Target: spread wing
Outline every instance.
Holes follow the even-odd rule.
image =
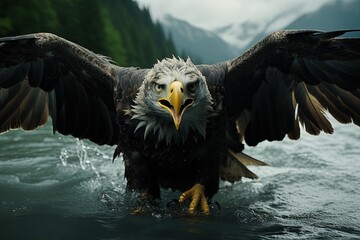
[[[325,115],[326,109],[338,122],[347,123],[353,122],[360,127],[360,38],[341,38],[340,36],[349,31],[322,32],[318,31],[281,31],[271,34],[237,59],[227,62],[227,74],[225,78],[225,86],[226,92],[225,101],[227,114],[235,122],[240,136],[245,138],[247,145],[255,145],[264,140],[281,140],[287,135],[292,139],[298,139],[300,135],[299,122],[303,125],[308,133],[316,135],[323,131],[330,134],[334,130]]]
[[[119,131],[116,122],[116,112],[113,99],[115,67],[107,58],[98,55],[80,46],[52,34],[40,33],[14,37],[0,38],[0,133],[10,129],[19,128],[30,130],[34,129],[46,123],[50,115],[54,130],[66,135],[70,134],[76,137],[88,139],[96,143],[113,145],[117,143]]]

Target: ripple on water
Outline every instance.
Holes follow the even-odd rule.
[[[360,167],[358,157],[360,153],[358,128],[347,130],[340,128],[339,134],[332,136],[322,134],[318,137],[309,137],[304,135],[302,140],[267,143],[262,143],[255,148],[246,148],[246,153],[270,164],[266,167],[249,167],[259,176],[258,180],[244,180],[237,184],[222,183],[219,193],[212,199],[220,204],[220,211],[215,203],[211,205],[214,212],[211,216],[197,216],[189,218],[186,214],[186,204],[177,212],[166,206],[170,201],[178,198],[180,192],[163,191],[160,211],[152,215],[136,216],[129,215],[136,197],[125,194],[124,166],[121,157],[112,164],[111,157],[114,149],[110,147],[99,147],[88,142],[66,137],[52,136],[51,129],[47,127],[37,135],[33,131],[30,135],[14,132],[0,136],[0,231],[5,237],[18,232],[19,239],[25,238],[29,235],[50,239],[57,235],[61,239],[70,239],[75,235],[82,239],[96,238],[111,239],[135,239],[140,238],[177,239],[316,239],[359,239],[360,231],[360,206],[358,200],[360,181],[358,174]],[[40,229],[37,233],[34,229]]]

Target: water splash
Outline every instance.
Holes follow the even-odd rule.
[[[88,159],[88,155],[87,151],[88,147],[85,146],[82,140],[76,138],[76,150],[80,165],[83,170],[87,169],[86,168],[86,163],[90,162],[89,161]]]
[[[67,160],[69,157],[68,150],[66,148],[62,148],[60,154],[59,158],[63,166],[67,166]]]
[[[99,179],[100,175],[99,172],[93,163],[94,159],[90,157],[88,153],[92,150],[96,152],[96,149],[92,149],[84,144],[83,140],[76,138],[76,147],[77,157],[78,157],[81,168],[84,170],[88,167],[90,167]]]

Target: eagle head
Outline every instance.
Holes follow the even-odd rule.
[[[157,135],[158,141],[165,140],[167,143],[185,141],[190,134],[196,138],[199,136],[206,137],[206,127],[208,119],[212,114],[212,98],[207,86],[206,79],[189,58],[185,62],[182,58],[167,58],[157,62],[154,66],[147,74],[139,89],[131,110],[132,118],[138,120],[138,124],[135,131],[143,127],[145,128],[144,135],[144,139],[150,134]]]

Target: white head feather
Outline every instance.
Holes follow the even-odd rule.
[[[143,82],[139,89],[131,111],[132,119],[137,119],[139,122],[135,131],[141,128],[145,128],[144,135],[144,139],[150,134],[157,135],[158,142],[164,140],[168,145],[172,142],[177,143],[183,142],[192,134],[193,138],[198,138],[199,136],[206,137],[206,128],[209,116],[212,116],[212,98],[208,89],[205,78],[188,57],[186,62],[182,58],[167,58],[157,62],[145,77]],[[183,115],[179,129],[177,130],[170,114],[156,102],[166,93],[155,91],[154,84],[163,84],[167,89],[174,80],[182,82],[185,87],[184,95],[191,95],[194,100],[192,106],[186,109]],[[192,93],[187,92],[187,84],[197,82],[197,91]]]

